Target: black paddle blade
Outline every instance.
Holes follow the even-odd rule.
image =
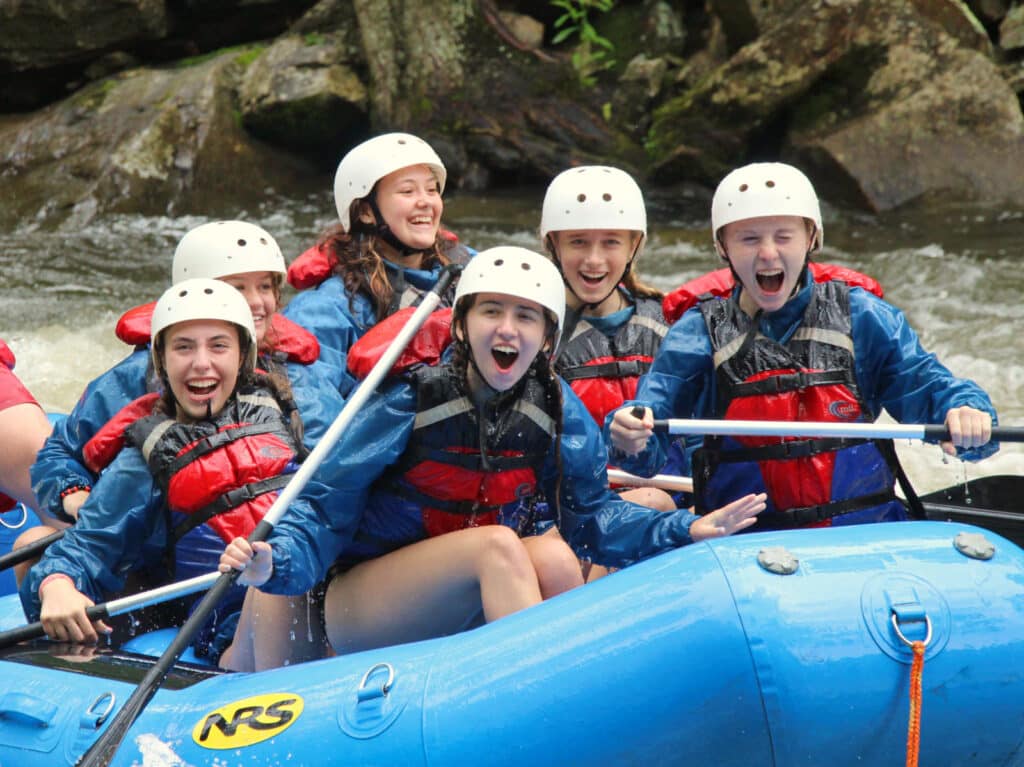
[[[189,645],[203,624],[232,586],[240,573],[234,570],[220,576],[203,598],[167,648],[146,675],[119,711],[110,719],[107,727],[76,764],[80,767],[105,767],[111,763],[127,732],[155,694],[171,669]]]

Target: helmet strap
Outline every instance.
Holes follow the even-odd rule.
[[[376,189],[372,193],[365,198],[376,221],[376,229],[375,234],[400,253],[403,258],[422,251],[416,248],[411,248],[397,237],[386,222],[380,210],[376,200]]]

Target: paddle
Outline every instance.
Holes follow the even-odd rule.
[[[609,481],[629,487],[653,487],[672,492],[693,492],[693,482],[692,478],[674,475],[658,474],[651,477],[645,477],[634,475],[624,471],[615,469],[608,469],[607,474]]]
[[[923,439],[947,441],[951,438],[945,425],[916,425],[865,423],[797,422],[779,421],[688,419],[655,419],[653,429],[673,435],[694,434],[740,436],[839,437],[873,439]],[[1024,427],[997,426],[992,428],[992,441],[1024,442]]]
[[[101,620],[198,592],[208,589],[220,575],[217,571],[189,579],[86,608],[86,614],[91,621]],[[45,636],[45,631],[41,622],[35,622],[0,633],[0,649],[25,641]]]
[[[1,556],[0,557],[0,572],[1,572],[11,567],[41,555],[49,545],[61,539],[65,532],[62,530],[50,534],[44,537]]]
[[[453,265],[445,268],[431,292],[425,295],[420,305],[367,376],[352,393],[333,423],[274,502],[248,539],[252,542],[266,539],[281,516],[298,494],[393,365],[412,337],[437,305],[461,267]],[[154,695],[173,665],[193,640],[194,636],[241,573],[237,569],[227,573],[214,573],[216,581],[171,642],[103,732],[77,763],[86,767],[109,765],[128,730]]]

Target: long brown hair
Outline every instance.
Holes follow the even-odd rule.
[[[359,217],[366,204],[362,198],[352,203],[350,210],[351,231],[347,233],[340,224],[333,226],[324,233],[319,242],[320,249],[328,255],[335,275],[341,278],[349,297],[349,309],[353,307],[352,301],[357,293],[362,293],[371,301],[377,321],[384,319],[388,314],[393,296],[393,288],[387,276],[384,257],[379,254],[380,237],[374,232],[374,226],[365,224]],[[456,244],[443,237],[439,231],[431,248],[423,251],[422,269],[430,270],[437,266],[447,266],[451,261],[447,254]],[[376,185],[370,194],[376,194]]]

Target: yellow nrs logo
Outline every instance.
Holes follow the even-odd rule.
[[[303,711],[304,703],[300,696],[289,693],[270,693],[229,703],[206,715],[193,729],[192,736],[196,744],[207,749],[228,749],[252,745],[278,735],[296,721]]]

